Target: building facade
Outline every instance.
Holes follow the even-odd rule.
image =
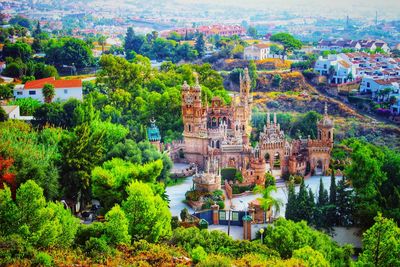
[[[260,60],[268,58],[270,53],[270,45],[268,44],[255,44],[244,48],[244,59],[249,60]]]
[[[327,107],[323,118],[318,124],[318,138],[314,140],[309,138],[296,140],[288,142],[274,114],[272,122],[269,114],[257,146],[253,148],[250,143],[252,97],[250,91],[251,80],[247,69],[245,69],[244,76],[240,76],[240,94],[233,97],[230,105],[225,105],[219,97],[213,97],[210,106],[207,100],[202,101],[200,85],[196,82],[195,86],[190,86],[185,82],[182,87],[182,115],[184,127],[183,136],[183,141],[178,143],[186,162],[196,164],[201,169],[206,170],[205,174],[214,173],[214,175],[204,175],[196,178],[206,184],[205,178],[210,177],[214,179],[221,168],[233,167],[241,171],[244,178],[243,184],[265,184],[265,174],[268,170],[268,164],[271,170],[276,164],[283,174],[287,173],[294,174],[305,174],[319,169],[323,174],[329,169],[330,153],[333,146],[333,123],[327,113]],[[211,171],[209,166],[210,162],[213,166]],[[178,157],[171,154],[172,158]]]
[[[58,100],[63,101],[67,100],[71,98],[75,98],[81,100],[83,99],[82,86],[82,80],[74,79],[76,80],[56,80],[53,76],[48,78],[40,79],[39,80],[29,81],[22,85],[16,85],[14,89],[14,96],[16,99],[23,98],[32,98],[42,102],[44,102],[44,97],[42,91],[45,84],[53,84],[55,91],[55,95],[54,100]]]

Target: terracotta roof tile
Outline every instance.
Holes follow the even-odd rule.
[[[77,79],[71,80],[57,80],[56,81],[54,77],[48,77],[50,78],[46,78],[27,82],[24,87],[24,89],[41,89],[46,83],[51,84],[56,88],[54,89],[61,88],[77,88],[82,87],[82,80]]]

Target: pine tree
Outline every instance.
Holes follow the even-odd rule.
[[[197,37],[195,44],[195,50],[197,50],[199,56],[201,59],[204,55],[205,49],[205,42],[203,34],[199,34]]]
[[[300,185],[299,193],[298,194],[296,198],[297,206],[298,204],[297,211],[297,218],[299,221],[302,220],[309,221],[308,214],[308,194],[305,186],[304,179],[303,179]]]
[[[315,198],[314,194],[311,189],[309,189],[308,194],[308,200],[307,207],[308,205],[307,213],[306,213],[308,218],[307,220],[310,225],[315,225],[315,208],[316,210],[315,202]]]
[[[327,190],[324,189],[324,184],[323,186],[322,178],[320,178],[320,182],[319,191],[318,197],[317,206],[320,207],[324,206],[328,204],[328,195]]]
[[[294,184],[291,182],[288,187],[288,201],[286,205],[285,216],[286,219],[290,220],[297,221],[296,214],[297,209],[296,200],[296,196]]]
[[[327,213],[327,222],[329,226],[333,226],[337,225],[338,221],[337,212],[336,200],[337,198],[336,194],[337,194],[335,175],[333,170],[332,169],[331,179],[330,190],[329,201],[329,205]]]
[[[344,177],[338,182],[337,191],[337,199],[336,203],[337,209],[337,225],[342,226],[350,226],[354,224],[353,217],[353,213],[355,208],[354,197],[354,193],[353,189],[350,188],[345,177]]]
[[[249,63],[249,75],[251,79],[251,88],[253,91],[256,87],[258,75],[257,72],[257,67],[253,59]]]
[[[322,178],[320,178],[320,183],[318,197],[317,203],[314,214],[315,224],[316,228],[326,228],[327,226],[327,215],[329,200],[328,192],[327,191],[324,187],[322,180]]]
[[[330,191],[329,199],[329,203],[332,205],[336,205],[336,187],[336,181],[334,171],[332,168],[331,178]]]

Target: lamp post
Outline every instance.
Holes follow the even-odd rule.
[[[245,216],[243,217],[247,217],[247,208],[246,210],[245,205],[243,201],[244,200],[240,200],[240,202],[242,205],[242,207],[245,212]],[[246,225],[243,225],[244,229],[244,233],[247,238],[247,227],[244,226]]]
[[[263,238],[264,228],[261,228],[259,231],[261,235],[261,244],[263,244]]]
[[[228,233],[227,233],[229,237],[230,233],[231,218],[231,212],[233,208],[232,204],[229,208],[228,215]]]

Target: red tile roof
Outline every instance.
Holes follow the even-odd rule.
[[[54,89],[61,88],[77,88],[82,87],[82,80],[77,79],[73,80],[57,80],[56,81],[54,77],[48,77],[50,78],[46,78],[32,81],[26,82],[24,89],[41,89],[46,83],[51,84],[56,88]]]

